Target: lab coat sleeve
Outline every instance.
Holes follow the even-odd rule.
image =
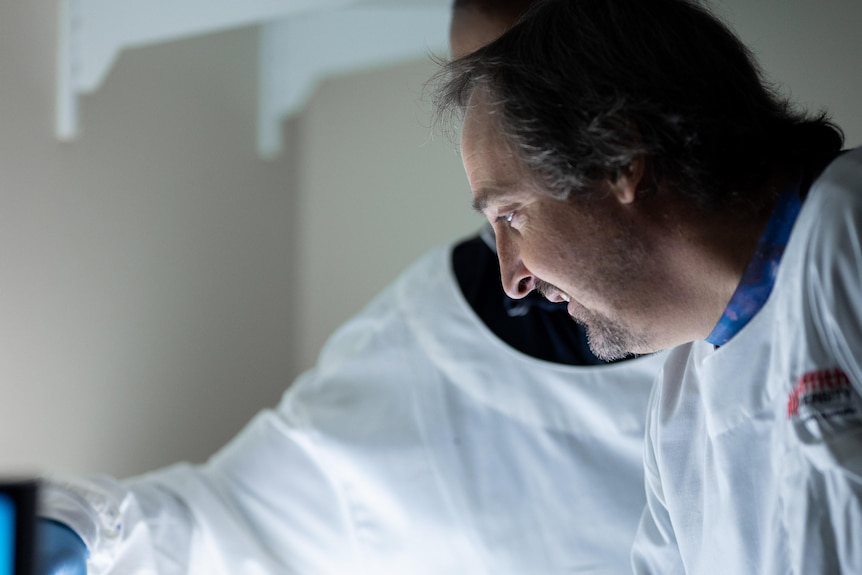
[[[161,575],[180,574],[224,575],[321,572],[316,566],[348,568],[336,557],[351,558],[351,533],[339,492],[315,447],[314,432],[290,414],[294,402],[289,391],[280,409],[263,411],[251,421],[241,433],[204,465],[179,464],[122,482],[110,477],[75,478],[47,477],[44,483],[41,515],[65,523],[81,535],[91,553],[87,573],[98,575],[157,573]],[[302,380],[293,385],[303,388]]]
[[[821,193],[824,225],[816,225],[806,246],[803,271],[801,300],[806,308],[804,317],[813,329],[807,350],[791,350],[790,354],[806,357],[818,369],[838,369],[845,374],[852,388],[851,398],[846,407],[856,412],[852,416],[835,418],[817,417],[805,422],[796,421],[788,424],[789,457],[779,464],[782,471],[783,511],[788,551],[795,574],[862,573],[862,396],[862,255],[862,240],[859,227],[862,222],[862,204],[859,200],[861,167],[858,153],[839,165],[841,170],[832,176],[840,185]]]
[[[654,440],[657,429],[656,423],[661,387],[661,376],[657,385],[653,388],[646,422],[645,435],[644,462],[646,498],[646,505],[639,524],[632,550],[632,560],[633,572],[637,575],[659,574],[664,575],[684,575],[685,572],[668,510],[665,503]]]
[[[109,477],[76,478],[46,477],[39,514],[66,523],[81,536],[90,551],[89,573],[97,575],[174,574],[238,575],[351,572],[351,563],[356,564],[353,525],[337,475],[343,472],[341,460],[331,454],[341,448],[340,438],[347,437],[360,422],[376,421],[375,406],[400,401],[389,387],[408,368],[394,359],[396,343],[376,344],[381,332],[387,333],[386,318],[395,314],[383,295],[369,311],[341,328],[328,343],[317,366],[299,377],[290,387],[277,408],[261,411],[235,438],[203,465],[179,464],[122,482]],[[380,353],[388,361],[381,364]]]
[[[66,523],[81,535],[91,552],[88,574],[188,574],[227,575],[319,572],[313,565],[347,567],[325,554],[334,552],[328,542],[339,542],[338,553],[350,558],[350,538],[337,491],[316,461],[301,433],[287,428],[281,414],[272,410],[263,411],[235,438],[205,465],[179,464],[122,482],[109,477],[63,479],[50,477],[44,486],[42,515]]]

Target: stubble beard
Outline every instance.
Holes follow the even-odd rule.
[[[650,338],[627,321],[628,317],[642,308],[645,302],[635,299],[637,295],[627,291],[621,292],[618,287],[632,284],[647,285],[638,277],[645,273],[639,264],[648,259],[646,247],[624,228],[620,227],[608,237],[606,245],[611,247],[600,256],[603,261],[602,269],[585,271],[589,285],[597,286],[596,290],[611,298],[607,308],[611,313],[595,311],[572,299],[569,307],[571,318],[585,328],[589,348],[596,357],[605,361],[618,360],[651,350]]]
[[[631,356],[635,351],[647,348],[647,343],[643,337],[635,333],[621,322],[581,307],[576,316],[572,316],[573,320],[584,326],[586,333],[588,346],[595,356],[605,361],[610,361],[622,359]]]
[[[575,313],[569,316],[585,328],[588,346],[595,356],[605,361],[611,361],[621,359],[632,355],[634,349],[642,349],[646,344],[645,340],[619,321],[588,309],[577,302],[573,301],[570,305],[575,308]],[[547,298],[549,294],[563,291],[552,284],[536,278],[535,282],[537,291]]]

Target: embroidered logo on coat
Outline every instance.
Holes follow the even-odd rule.
[[[817,415],[825,418],[852,415],[856,413],[856,406],[853,400],[853,390],[850,380],[844,372],[837,368],[808,372],[800,377],[789,396],[787,407],[787,414],[790,419],[800,417],[804,419]]]

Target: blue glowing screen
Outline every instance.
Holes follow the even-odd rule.
[[[6,494],[0,493],[0,575],[13,575],[14,569],[15,532],[16,534],[15,515],[16,509],[14,500]]]

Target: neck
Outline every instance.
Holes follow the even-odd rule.
[[[755,252],[760,238],[768,222],[785,177],[776,175],[755,193],[757,209],[736,208],[717,211],[698,208],[676,197],[668,198],[660,208],[661,213],[650,218],[660,222],[660,233],[656,234],[656,259],[665,265],[663,283],[668,286],[665,315],[668,319],[668,346],[706,338],[722,316]]]
[[[754,255],[774,210],[778,199],[794,175],[792,171],[776,169],[757,190],[744,196],[754,198],[748,205],[730,209],[720,216],[708,218],[702,243],[706,261],[712,266],[714,275],[708,284],[700,286],[708,296],[703,299],[710,304],[704,306],[701,329],[704,337],[710,333],[725,311]]]

